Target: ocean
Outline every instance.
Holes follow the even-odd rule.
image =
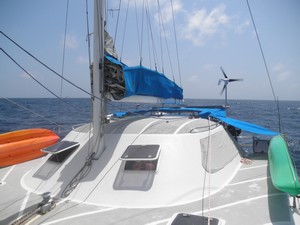
[[[28,98],[8,99],[2,98],[0,101],[0,133],[4,133],[21,129],[34,128],[47,128],[56,132],[60,137],[64,137],[74,126],[90,122],[92,120],[91,107],[91,100],[86,98],[66,98],[61,101],[57,99],[49,98]],[[300,101],[281,101],[279,104],[280,111],[279,115],[274,101],[258,100],[229,100],[230,108],[227,109],[227,116],[232,118],[241,120],[263,126],[274,131],[279,131],[279,123],[281,128],[281,133],[284,133],[287,139],[290,152],[300,175]],[[137,109],[146,109],[150,106],[148,104],[120,103],[109,102],[107,110],[109,114],[119,111],[131,111]],[[219,105],[225,104],[223,100],[186,99],[184,104],[196,106]],[[262,137],[265,139],[271,137]]]

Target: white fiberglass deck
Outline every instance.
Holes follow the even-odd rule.
[[[90,125],[86,125],[71,132],[64,140],[79,142],[80,146],[63,162],[50,161],[50,156],[10,167],[0,169],[1,187],[0,224],[6,224],[27,212],[32,211],[42,200],[40,194],[48,191],[57,201],[56,207],[44,215],[35,214],[31,219],[31,224],[95,224],[95,220],[102,224],[170,224],[173,217],[178,213],[186,213],[216,217],[223,224],[297,224],[293,216],[299,210],[290,208],[288,196],[274,189],[269,178],[266,155],[255,156],[252,160],[242,160],[235,142],[227,134],[223,127],[212,123],[209,131],[208,120],[198,119],[190,119],[181,117],[165,118],[140,118],[116,121],[107,125],[105,129],[105,151],[100,155],[99,159],[87,160],[87,156],[96,150],[87,142],[92,133],[88,132]],[[157,146],[155,154],[146,160],[157,160],[157,167],[153,170],[126,170],[126,161],[122,157],[128,146],[149,146]],[[148,157],[143,153],[140,157]]]

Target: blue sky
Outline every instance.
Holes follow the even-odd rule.
[[[224,98],[219,94],[223,86],[218,86],[218,80],[223,77],[220,68],[221,65],[230,78],[243,78],[242,82],[230,83],[228,89],[228,97],[232,99],[247,99],[272,100],[273,96],[248,9],[246,1],[236,0],[227,1],[211,0],[185,1],[181,0],[173,0],[182,84],[185,98],[215,99]],[[84,0],[70,0],[69,9],[66,43],[65,65],[63,70],[62,65],[66,10],[67,1],[63,0],[40,1],[36,0],[19,1],[15,0],[1,0],[0,5],[0,27],[3,32],[56,71],[60,73],[64,70],[64,76],[84,89],[89,91],[88,49],[86,39],[86,4]],[[250,4],[273,84],[276,96],[281,100],[300,100],[300,25],[300,0],[249,0]],[[10,60],[2,51],[0,57],[0,97],[54,97],[35,82]],[[141,30],[142,0],[130,1],[124,43],[123,52],[121,52],[123,37],[125,16],[127,1],[123,2],[116,37],[116,47],[124,62],[129,65],[138,65],[140,57],[138,45],[137,24]],[[61,80],[29,57],[1,35],[0,40],[0,47],[4,50],[37,79],[55,93],[64,97],[89,97],[85,94],[64,82],[62,94],[60,94]],[[160,0],[161,18],[157,12],[157,1],[148,1],[149,16],[153,35],[159,33],[159,21],[162,17],[165,31],[161,42],[168,44],[175,79],[179,82],[172,20],[170,2],[166,0]],[[159,70],[163,67],[166,74],[172,78],[167,55],[163,43],[163,61],[160,57],[160,37],[155,37],[154,44],[150,49],[156,48]],[[154,59],[149,56],[146,22],[144,22],[143,43],[143,65],[154,68]],[[107,28],[112,36],[115,37],[117,11],[112,10],[107,16]],[[107,9],[114,9],[118,7],[119,1],[109,1]],[[90,10],[90,31],[92,32],[92,17],[94,11]],[[136,14],[140,19],[136,23]],[[90,9],[93,3],[89,1]],[[135,9],[139,9],[137,15]]]

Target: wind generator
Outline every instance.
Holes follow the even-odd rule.
[[[227,86],[229,82],[239,81],[243,81],[243,79],[232,79],[228,78],[228,77],[224,71],[222,67],[220,67],[221,70],[224,76],[224,79],[219,79],[218,84],[219,86],[223,80],[224,84],[224,85],[222,89],[220,94],[222,95],[225,90],[225,107],[228,107],[227,100]]]

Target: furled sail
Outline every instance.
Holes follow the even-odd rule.
[[[118,58],[118,56],[115,48],[113,39],[106,30],[104,33],[105,44],[104,42],[104,49],[105,53],[110,55],[114,57],[114,58]]]
[[[116,59],[109,55],[105,55],[105,85],[107,93],[113,97],[113,100],[120,100],[124,98],[128,98],[132,96],[138,95],[143,96],[149,96],[166,99],[174,99],[183,100],[183,90],[174,82],[170,80],[163,74],[157,71],[151,70],[142,66],[138,66],[130,67],[122,63]]]
[[[106,55],[105,58],[104,65],[105,63],[104,70],[104,77],[105,75],[104,81],[104,85],[105,89],[106,97],[111,100],[120,100],[124,98],[126,93],[125,81],[124,76],[123,64],[119,62],[119,61],[108,55]]]

